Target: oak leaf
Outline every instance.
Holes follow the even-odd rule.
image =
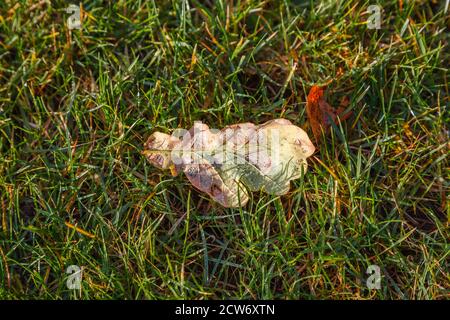
[[[171,135],[159,132],[153,133],[146,142],[144,154],[153,165],[161,169],[171,169],[174,176],[183,171],[194,187],[208,195],[225,207],[237,207],[245,205],[248,201],[249,197],[248,191],[262,190],[270,194],[279,195],[286,194],[290,188],[290,180],[299,178],[307,169],[306,159],[313,154],[315,148],[305,131],[285,119],[275,119],[260,125],[256,125],[252,123],[242,123],[228,126],[221,130],[210,129],[207,125],[201,122],[195,122],[193,127],[189,131],[175,132]]]

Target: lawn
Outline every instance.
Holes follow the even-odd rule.
[[[0,299],[448,299],[450,290],[449,103],[449,1],[385,1],[203,0],[143,1],[139,0],[83,1],[80,12],[80,28],[70,26],[67,1],[2,0],[0,10]],[[175,177],[152,166],[142,153],[146,139],[155,131],[170,133],[176,128],[189,128],[200,119],[214,129],[241,122],[260,123],[282,117],[305,129],[316,147],[305,176],[291,182],[290,192],[282,197],[254,191],[245,207],[225,208],[194,188],[183,174]],[[314,139],[305,109],[307,96],[313,85],[326,86],[326,100],[336,109],[344,98],[351,116]],[[376,4],[381,11],[380,29],[370,26],[369,5]],[[369,285],[379,269],[379,288]],[[81,270],[81,278],[74,278],[73,270]]]

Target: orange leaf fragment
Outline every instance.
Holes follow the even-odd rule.
[[[343,121],[349,118],[351,114],[351,112],[344,114],[345,109],[348,104],[348,98],[344,98],[341,102],[341,106],[337,109],[330,106],[324,97],[324,88],[314,85],[310,90],[307,98],[306,111],[309,122],[315,138],[317,141],[321,136],[322,130],[326,133],[328,132],[331,125],[331,120],[336,124],[338,115],[342,121]]]

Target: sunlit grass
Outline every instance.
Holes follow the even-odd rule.
[[[85,3],[81,30],[67,30],[67,1],[4,0],[0,5],[0,298],[31,298],[222,299],[226,298],[275,299],[446,299],[450,290],[449,259],[449,190],[448,33],[443,1],[379,1],[383,11],[381,29],[369,30],[366,25],[368,1],[90,1]],[[308,130],[305,108],[306,95],[313,84],[328,84],[327,99],[336,108],[343,96],[349,96],[352,118],[333,126],[330,134],[315,142],[317,150],[304,177],[291,184],[291,192],[282,198],[254,192],[248,204],[240,209],[225,209],[195,190],[183,176],[174,177],[149,165],[142,154],[144,142],[154,130],[170,133],[173,128],[189,128],[198,119],[217,129],[238,122],[261,123],[281,116]],[[83,267],[82,290],[68,290],[66,270],[71,264]],[[376,263],[383,273],[380,291],[366,288],[366,269]]]

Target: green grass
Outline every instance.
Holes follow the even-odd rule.
[[[0,298],[75,299],[228,299],[448,299],[450,287],[449,262],[450,217],[449,200],[449,158],[448,13],[444,13],[445,1],[377,1],[383,8],[381,30],[367,29],[367,6],[376,1],[244,1],[142,1],[138,0],[86,1],[82,30],[67,30],[66,1],[3,0],[0,5]],[[306,95],[313,84],[327,84],[329,102],[336,107],[343,96],[348,96],[353,116],[314,144],[318,147],[305,177],[294,182],[288,195],[280,197],[254,192],[248,205],[240,209],[225,209],[194,189],[183,176],[174,177],[151,166],[141,154],[145,140],[154,130],[169,132],[176,127],[188,128],[198,119],[214,128],[245,121],[260,123],[281,116],[308,130],[305,108]],[[365,284],[367,267],[375,263],[383,272],[381,290],[369,290]],[[83,266],[82,290],[68,290],[66,270],[71,265]]]

